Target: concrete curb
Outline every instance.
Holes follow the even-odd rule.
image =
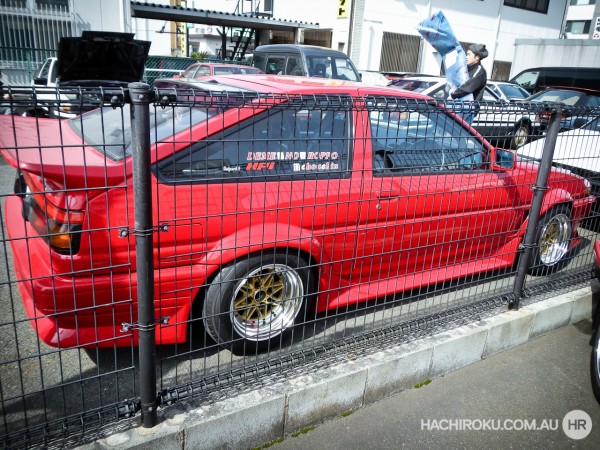
[[[249,448],[256,447],[359,407],[412,387],[419,382],[438,377],[525,342],[540,335],[566,325],[590,318],[592,313],[592,289],[587,287],[526,306],[516,311],[508,311],[453,330],[388,349],[311,374],[296,377],[267,388],[263,388],[196,409],[183,410],[174,405],[159,411],[159,425],[151,429],[137,428],[115,434],[79,448],[86,449],[125,449],[158,448],[162,450],[179,449]]]

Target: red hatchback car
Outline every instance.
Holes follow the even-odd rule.
[[[257,350],[288,338],[294,326],[305,320],[305,311],[340,311],[353,304],[482,272],[514,266],[525,231],[538,165],[517,162],[512,152],[494,148],[465,123],[427,97],[397,89],[315,78],[231,75],[196,83],[196,90],[246,93],[248,105],[231,104],[220,109],[197,106],[151,107],[151,138],[153,222],[164,230],[155,234],[156,317],[168,317],[168,322],[157,326],[157,343],[183,342],[194,302],[207,331],[220,345]],[[121,345],[137,343],[137,332],[121,333],[121,323],[136,320],[135,237],[123,237],[122,229],[133,228],[133,197],[129,105],[123,109],[102,108],[66,122],[40,119],[35,129],[29,117],[1,121],[0,148],[6,160],[21,171],[16,194],[6,199],[6,223],[25,309],[42,341],[54,346]],[[594,201],[588,181],[563,170],[552,170],[546,191],[533,272],[557,270],[578,238],[576,228]],[[252,95],[270,94],[252,101]]]

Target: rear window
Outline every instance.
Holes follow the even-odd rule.
[[[131,154],[131,130],[130,107],[127,103],[122,109],[118,108],[114,109],[107,107],[98,109],[69,120],[69,127],[85,142],[107,157],[116,161],[122,160]],[[186,129],[205,121],[220,112],[213,108],[184,107],[169,107],[163,108],[150,106],[150,143],[153,144],[176,134]]]
[[[437,80],[414,80],[400,79],[392,82],[392,86],[411,91],[415,92],[420,93],[439,83]]]

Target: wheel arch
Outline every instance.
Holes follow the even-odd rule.
[[[309,233],[297,227],[288,227],[289,233],[284,237],[270,235],[268,240],[263,226],[252,234],[253,229],[249,228],[223,239],[207,254],[201,264],[212,269],[207,274],[204,282],[197,290],[193,298],[190,313],[195,318],[201,317],[202,304],[206,296],[206,291],[220,272],[234,263],[238,260],[256,255],[264,251],[283,251],[287,252],[292,251],[297,252],[308,261],[311,272],[315,272],[317,287],[319,283],[319,272],[317,268],[321,261],[314,255],[320,255],[322,247],[321,242]],[[260,235],[261,239],[251,237]],[[287,245],[279,245],[283,242]],[[292,234],[296,236],[291,238]]]

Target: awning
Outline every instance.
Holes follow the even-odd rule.
[[[319,29],[319,24],[296,21],[281,20],[257,15],[229,13],[177,6],[161,5],[136,1],[131,1],[131,16],[137,18],[150,19],[177,22],[192,23],[221,26],[229,27],[263,29],[292,31],[300,28]]]

